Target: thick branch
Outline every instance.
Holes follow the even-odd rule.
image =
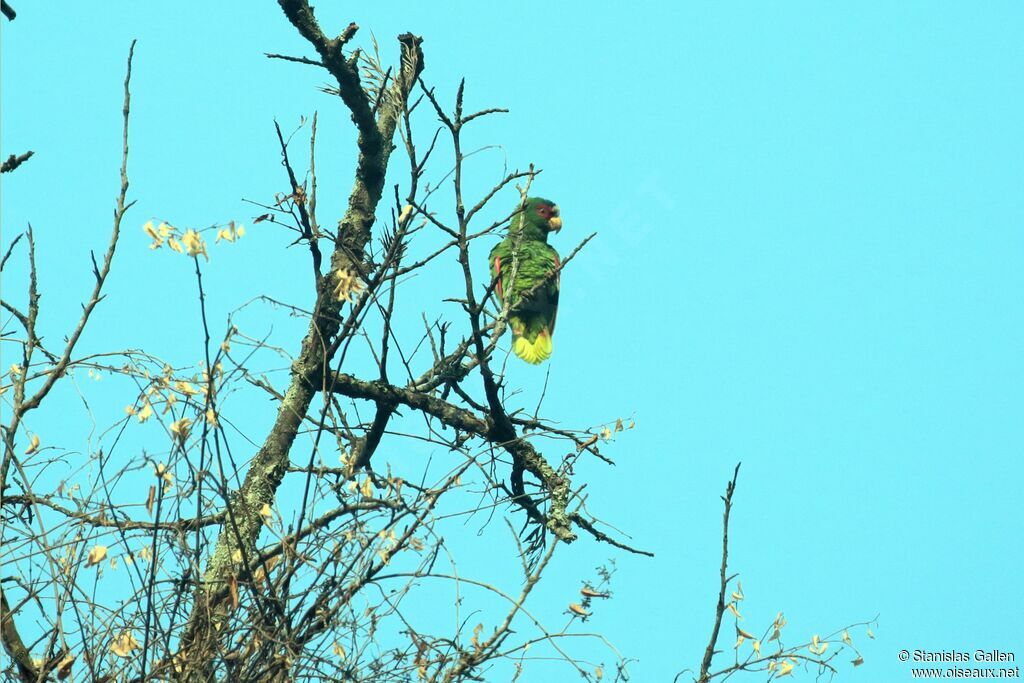
[[[233,499],[233,521],[222,529],[205,574],[206,597],[197,599],[184,640],[207,651],[218,636],[213,624],[225,618],[223,599],[214,596],[232,572],[232,555],[237,548],[246,553],[254,549],[263,526],[260,510],[264,504],[272,504],[290,463],[290,450],[316,392],[324,389],[341,326],[340,312],[344,302],[335,297],[333,272],[350,269],[365,273],[365,247],[369,240],[392,148],[391,141],[411,88],[423,67],[420,39],[409,34],[400,35],[402,70],[391,86],[375,122],[366,93],[360,86],[356,61],[342,57],[342,47],[355,31],[352,25],[337,39],[327,40],[320,28],[307,1],[280,0],[280,5],[297,30],[319,51],[326,67],[338,79],[341,96],[359,130],[359,157],[346,213],[339,223],[336,245],[331,258],[331,274],[318,282],[315,308],[298,357],[292,365],[290,383],[281,402],[274,424],[252,461],[237,495]]]

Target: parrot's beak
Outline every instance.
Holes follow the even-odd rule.
[[[555,232],[559,231],[562,227],[562,220],[560,216],[555,216],[548,220],[550,231]]]

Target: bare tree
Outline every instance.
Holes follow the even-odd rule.
[[[24,302],[4,298],[3,344],[18,351],[3,386],[3,456],[0,476],[3,546],[0,639],[12,663],[3,670],[9,680],[455,681],[519,679],[527,668],[554,659],[586,680],[627,680],[627,661],[602,635],[586,630],[587,617],[610,593],[614,568],[602,567],[566,603],[557,624],[538,615],[527,603],[555,554],[583,535],[620,552],[646,554],[590,511],[576,469],[612,462],[601,450],[614,434],[631,428],[628,418],[568,428],[544,415],[543,398],[524,407],[503,342],[510,310],[493,296],[496,282],[476,276],[484,242],[504,230],[523,207],[539,169],[504,170],[498,182],[475,197],[466,190],[463,130],[503,109],[464,110],[464,82],[449,106],[423,81],[424,57],[419,36],[399,35],[395,64],[388,66],[377,50],[350,49],[355,23],[328,38],[306,0],[278,0],[285,16],[315,52],[313,57],[271,54],[267,57],[325,70],[336,82],[326,88],[350,114],[357,134],[357,157],[344,215],[328,226],[317,217],[317,114],[290,134],[274,124],[285,190],[260,202],[256,223],[290,231],[309,259],[307,301],[282,302],[238,283],[243,304],[220,325],[208,317],[204,277],[213,243],[231,244],[247,235],[233,220],[196,231],[169,220],[145,223],[151,246],[191,260],[204,355],[199,363],[177,367],[150,349],[81,350],[95,309],[103,300],[130,201],[128,167],[133,43],[124,84],[120,186],[106,252],[92,261],[94,281],[78,319],[57,347],[45,342],[40,321],[41,274],[32,227],[9,244],[2,265],[24,249],[27,277]],[[40,415],[60,387],[71,386],[92,416],[88,392],[76,390],[75,377],[82,374],[115,379],[130,398],[124,414],[95,438],[42,433]],[[727,488],[720,591],[711,640],[697,678],[701,683],[742,671],[767,670],[780,677],[801,661],[833,670],[819,639],[808,658],[792,647],[752,655],[718,672],[711,670],[724,613],[737,611],[742,589],[727,602],[728,519],[736,477]],[[471,518],[505,541],[519,577],[515,586],[461,572],[454,538]],[[304,321],[305,331],[284,348],[239,321],[252,306]],[[396,306],[425,273],[441,287],[429,311]],[[244,427],[244,406],[269,398],[276,408],[260,435]],[[409,175],[389,189],[385,184],[397,150]],[[88,457],[67,472],[66,453],[88,442]],[[548,277],[558,277],[591,238],[583,239]],[[4,162],[6,173],[32,153]],[[285,359],[287,378],[270,378]],[[445,620],[422,618],[437,608]]]
[[[300,171],[292,160],[294,136],[276,129],[287,189],[263,206],[258,222],[290,230],[309,253],[312,306],[255,299],[309,321],[283,386],[269,380],[258,370],[259,358],[287,352],[246,333],[230,317],[219,334],[207,316],[203,277],[211,241],[233,242],[246,234],[235,222],[195,231],[164,222],[145,225],[153,245],[192,258],[206,354],[199,366],[175,367],[147,351],[125,350],[78,355],[78,343],[104,293],[129,201],[128,159],[131,53],[124,91],[121,185],[108,251],[94,265],[95,285],[63,349],[49,350],[39,329],[39,281],[33,231],[25,232],[29,273],[27,305],[3,304],[22,332],[3,339],[21,346],[20,360],[9,371],[10,414],[3,431],[4,568],[3,642],[21,681],[63,678],[79,667],[90,678],[213,680],[472,680],[503,661],[515,677],[542,646],[590,679],[603,675],[599,666],[571,653],[593,597],[605,595],[610,571],[595,578],[557,627],[533,617],[525,605],[557,548],[575,541],[580,530],[598,541],[639,553],[600,528],[570,476],[580,458],[603,459],[599,439],[622,421],[569,430],[513,405],[501,342],[509,310],[495,304],[492,282],[475,279],[473,246],[508,226],[539,170],[508,171],[483,197],[464,197],[464,128],[502,109],[465,113],[462,85],[450,112],[421,79],[424,62],[420,37],[399,35],[397,63],[387,68],[379,54],[347,49],[358,28],[352,23],[335,38],[326,37],[307,2],[281,0],[285,16],[314,49],[316,58],[267,55],[326,70],[337,83],[328,88],[348,110],[357,132],[358,156],[346,211],[333,227],[317,219],[316,115],[310,120],[308,169]],[[60,445],[43,443],[30,421],[58,383],[82,371],[119,377],[134,385],[134,399],[93,454],[86,486],[61,483],[49,491],[39,475],[60,458]],[[514,591],[460,573],[443,534],[444,526],[474,515],[508,521],[507,536],[520,559],[521,585]],[[458,627],[434,634],[411,623],[406,606],[437,583],[452,583],[459,592],[486,592],[506,605],[484,626],[451,605]],[[400,288],[454,255],[459,265],[442,304],[457,314],[417,313],[419,338],[399,338],[410,324],[395,313]],[[233,430],[229,398],[255,392],[276,401],[276,418],[259,442]],[[127,461],[110,459],[126,431],[150,420],[164,425],[162,441]],[[392,152],[405,151],[409,179],[393,188],[391,216],[381,203]],[[96,599],[96,582],[116,571],[128,577],[116,599]],[[416,442],[442,446],[450,454],[442,464],[412,456]],[[441,121],[423,150],[412,125],[417,116]],[[373,359],[370,374],[360,374],[353,345],[364,345]],[[444,181],[430,187],[428,163],[443,155]],[[625,662],[612,651],[616,670]]]

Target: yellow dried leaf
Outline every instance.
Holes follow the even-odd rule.
[[[174,422],[170,426],[170,431],[179,441],[184,442],[188,437],[191,431],[192,421],[188,418],[183,417]]]
[[[205,418],[207,422],[211,427],[215,428],[219,426],[217,415],[213,408],[208,408],[205,414]]]
[[[374,492],[374,488],[372,482],[372,480],[368,477],[363,483],[360,488],[360,492],[363,497],[367,498],[371,498]]]
[[[201,254],[208,259],[208,255],[206,251],[206,246],[198,232],[193,229],[188,229],[182,236],[182,242],[189,256],[195,257]]]
[[[243,225],[238,225],[235,231],[236,236],[239,238],[243,237],[246,233],[245,229]]]
[[[759,655],[760,653],[761,641],[759,640],[754,640],[752,644],[753,649],[755,653]]]
[[[335,300],[342,301],[353,302],[355,296],[365,288],[365,286],[355,273],[345,269],[339,269],[335,271],[336,282],[334,292]]]
[[[149,492],[145,506],[148,514],[152,517],[152,510],[156,495],[156,486],[149,486]]]
[[[239,602],[238,583],[237,578],[231,574],[228,584],[232,608],[234,610],[238,608]]]
[[[737,634],[745,638],[749,639],[753,639],[756,637],[746,631],[742,629],[737,625],[736,630]]]
[[[151,237],[154,240],[158,240],[160,239],[159,235],[153,225],[152,221],[149,221],[144,224],[143,228],[147,235]]]
[[[402,209],[399,215],[398,220],[399,223],[402,224],[406,222],[412,214],[414,207],[411,205],[405,205]]]
[[[31,454],[35,452],[39,447],[40,443],[40,437],[34,433],[30,438],[30,441],[28,447],[24,452],[25,455]]]
[[[105,559],[107,555],[108,547],[101,545],[96,545],[88,552],[86,567],[97,565]]]
[[[140,647],[138,642],[130,631],[126,631],[114,639],[110,647],[110,651],[116,656],[123,658],[130,657],[132,652]]]
[[[137,417],[139,423],[143,423],[149,419],[153,414],[153,410],[151,405],[147,400],[142,409],[138,412]]]
[[[273,517],[273,513],[271,507],[268,503],[264,503],[261,508],[260,513],[261,517],[266,521]]]
[[[776,677],[782,677],[791,674],[794,668],[792,664],[784,660],[780,665]]]
[[[842,641],[846,644],[852,646],[852,639],[849,634],[847,630],[844,630],[842,636]]]
[[[875,638],[874,634],[870,628],[866,628],[866,634],[870,639],[874,639]]]
[[[168,239],[168,246],[173,250],[178,253],[184,253],[184,250],[180,242],[176,238],[172,237]],[[153,244],[150,248],[154,248]],[[160,245],[155,245],[156,246]]]
[[[580,604],[576,603],[571,603],[569,606],[569,610],[573,613],[582,617],[588,617],[592,614],[585,610]]]
[[[738,635],[735,645],[734,644],[734,649],[738,649],[742,645],[746,638],[742,635]]]
[[[333,644],[332,649],[333,653],[340,659],[344,660],[347,655],[345,648],[336,640]]]
[[[742,582],[737,582],[737,590],[731,593],[731,597],[737,601],[742,601],[745,597],[743,593],[742,586]]]
[[[732,614],[738,619],[743,619],[742,615],[738,611],[735,602],[731,602],[726,606]]]
[[[474,628],[470,643],[478,650],[480,649],[479,636],[482,631],[483,627],[483,623],[478,623],[476,627]]]
[[[601,430],[600,435],[601,439],[605,440],[609,440],[612,434],[610,430],[606,427]]]

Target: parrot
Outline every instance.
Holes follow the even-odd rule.
[[[522,210],[513,215],[507,236],[491,250],[489,257],[491,275],[499,301],[509,306],[508,322],[512,332],[512,350],[518,357],[531,364],[539,364],[551,356],[560,285],[559,276],[560,261],[557,251],[547,243],[549,234],[560,230],[562,226],[559,207],[552,201],[537,197],[527,198]]]

